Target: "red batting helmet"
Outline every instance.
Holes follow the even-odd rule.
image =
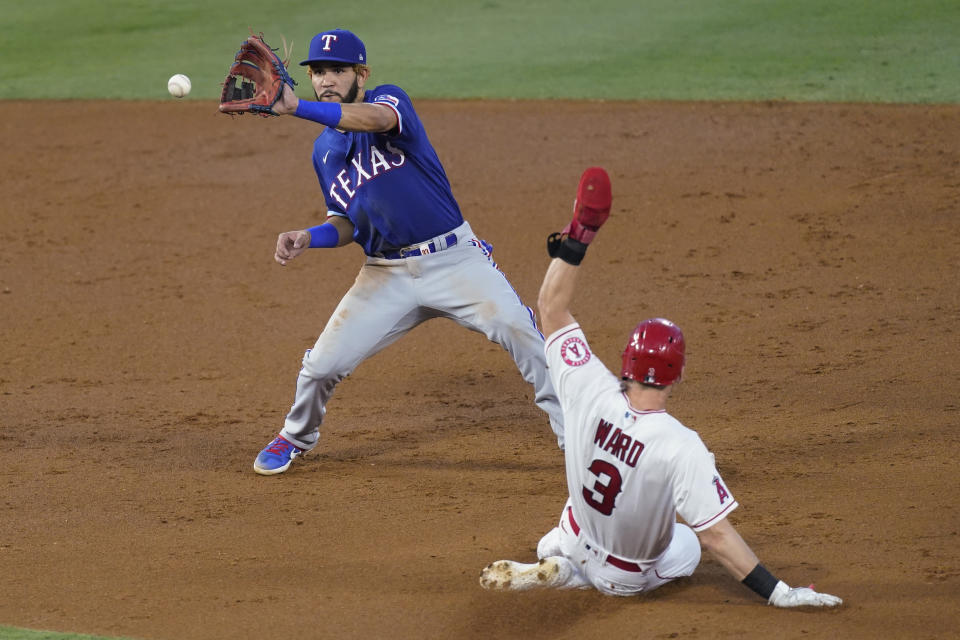
[[[621,377],[645,384],[660,386],[668,386],[681,378],[685,361],[685,344],[683,334],[679,327],[668,320],[661,318],[654,318],[643,321],[636,326],[622,356],[623,361]]]

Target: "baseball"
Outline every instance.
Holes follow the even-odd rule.
[[[175,97],[180,98],[187,96],[191,89],[191,81],[186,75],[180,74],[174,74],[168,81],[168,90],[171,95]]]

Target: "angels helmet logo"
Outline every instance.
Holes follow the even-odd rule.
[[[585,342],[578,336],[567,338],[562,344],[560,354],[562,359],[567,365],[576,367],[584,364],[590,360],[591,354]]]

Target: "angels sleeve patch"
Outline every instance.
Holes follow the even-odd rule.
[[[578,367],[588,362],[591,358],[591,354],[585,342],[578,336],[573,336],[564,340],[561,345],[560,354],[563,361],[569,366]]]
[[[712,482],[715,485],[720,505],[724,505],[727,500],[730,499],[730,495],[728,491],[718,476],[714,475]]]

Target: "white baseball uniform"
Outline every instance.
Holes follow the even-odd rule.
[[[538,557],[564,556],[574,568],[563,588],[593,587],[612,595],[631,595],[656,588],[673,579],[691,575],[700,561],[700,546],[694,531],[704,530],[728,515],[738,504],[716,470],[714,458],[697,434],[664,411],[640,411],[632,408],[618,378],[594,356],[578,323],[573,323],[548,336],[545,347],[548,369],[564,415],[566,473],[569,497],[559,524],[539,542]],[[687,525],[676,522],[678,513]]]

